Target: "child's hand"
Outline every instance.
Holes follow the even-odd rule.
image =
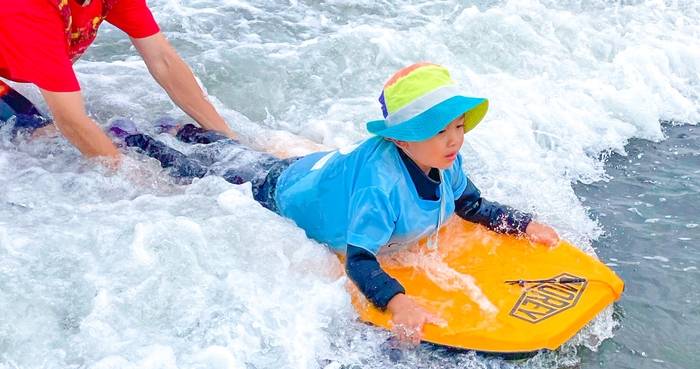
[[[555,230],[550,226],[532,221],[529,224],[526,229],[526,233],[532,242],[541,243],[551,247],[557,246],[559,242],[559,238]]]
[[[415,346],[419,344],[423,337],[423,324],[430,323],[443,326],[447,324],[445,320],[429,312],[418,305],[409,297],[403,294],[398,294],[391,299],[388,305],[388,309],[392,315],[392,322],[394,326],[394,331],[399,340],[409,342]]]

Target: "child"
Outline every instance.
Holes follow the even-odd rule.
[[[378,308],[390,310],[398,338],[418,344],[422,337],[422,328],[425,323],[441,324],[441,319],[431,314],[405,295],[403,287],[380,268],[375,255],[407,248],[426,236],[432,236],[453,212],[466,220],[486,225],[490,229],[505,233],[526,234],[534,241],[553,246],[559,241],[553,228],[531,221],[531,215],[482,199],[478,190],[462,171],[462,159],[459,153],[465,134],[481,121],[488,107],[488,100],[460,96],[446,69],[434,64],[420,63],[400,70],[387,82],[380,98],[385,119],[367,123],[368,130],[376,135],[348,148],[285,159],[253,150],[215,131],[205,131],[192,125],[181,127],[166,119],[158,123],[162,131],[174,131],[181,141],[200,144],[189,157],[137,131],[135,125],[126,119],[116,120],[110,127],[111,135],[122,138],[127,146],[135,146],[160,161],[163,167],[171,167],[173,177],[185,178],[218,175],[233,183],[251,182],[254,198],[267,208],[293,220],[313,238],[346,255],[346,272],[364,295]],[[0,121],[8,121],[14,115],[14,129],[31,132],[52,123],[29,102],[3,84],[0,93]]]
[[[255,199],[269,209],[294,220],[310,237],[326,244],[335,252],[346,254],[346,273],[375,307],[390,311],[398,338],[418,345],[424,323],[442,324],[442,320],[416,304],[398,282],[382,270],[375,255],[408,248],[424,237],[432,237],[453,212],[468,221],[482,224],[497,232],[528,235],[531,240],[555,247],[559,237],[551,227],[532,221],[531,215],[482,199],[479,191],[463,172],[460,151],[466,133],[481,121],[488,108],[488,100],[461,96],[447,70],[437,64],[419,63],[400,70],[387,82],[379,99],[385,119],[367,123],[367,130],[376,135],[350,147],[330,152],[314,153],[300,158],[278,159],[271,155],[252,151],[238,142],[188,125],[177,131],[177,137],[187,142],[210,143],[216,150],[197,154],[206,159],[202,164],[144,135],[133,134],[126,137],[127,145],[141,148],[166,166],[172,166],[175,176],[200,176],[217,173],[233,183],[251,182]]]

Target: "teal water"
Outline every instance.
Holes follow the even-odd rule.
[[[613,338],[603,343],[598,353],[591,353],[584,358],[582,368],[700,368],[700,257],[700,127],[689,125],[681,126],[663,125],[665,140],[658,142],[634,139],[626,146],[627,155],[612,154],[606,161],[606,172],[610,178],[606,181],[576,185],[574,189],[591,216],[597,219],[605,234],[593,244],[599,257],[621,276],[626,283],[626,290],[615,308],[621,325]]]

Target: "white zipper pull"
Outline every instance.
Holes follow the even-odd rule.
[[[445,192],[443,187],[444,183],[443,170],[439,170],[440,183],[439,187],[440,193],[440,207],[438,217],[438,221],[437,226],[434,233],[428,237],[428,248],[432,251],[437,249],[439,238],[439,231],[443,222],[444,213],[446,208],[445,201]]]

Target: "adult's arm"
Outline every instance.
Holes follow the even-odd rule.
[[[40,90],[52,114],[55,123],[63,135],[87,157],[106,157],[109,159],[118,159],[120,155],[119,151],[103,131],[86,113],[82,94],[80,91],[70,92],[54,92],[43,89]]]
[[[191,70],[175,51],[162,33],[158,33],[144,38],[130,38],[133,44],[144,60],[150,72],[158,83],[163,87],[174,102],[205,129],[218,131],[230,138],[238,139],[237,135],[228,127],[224,119],[220,116],[197,83]]]
[[[52,114],[56,125],[69,141],[87,157],[98,157],[119,158],[119,152],[102,130],[87,116],[80,87],[66,52],[64,25],[55,8],[47,2],[22,1],[13,3],[3,2],[0,6],[0,14],[2,18],[0,25],[0,51],[14,80],[37,84]]]

